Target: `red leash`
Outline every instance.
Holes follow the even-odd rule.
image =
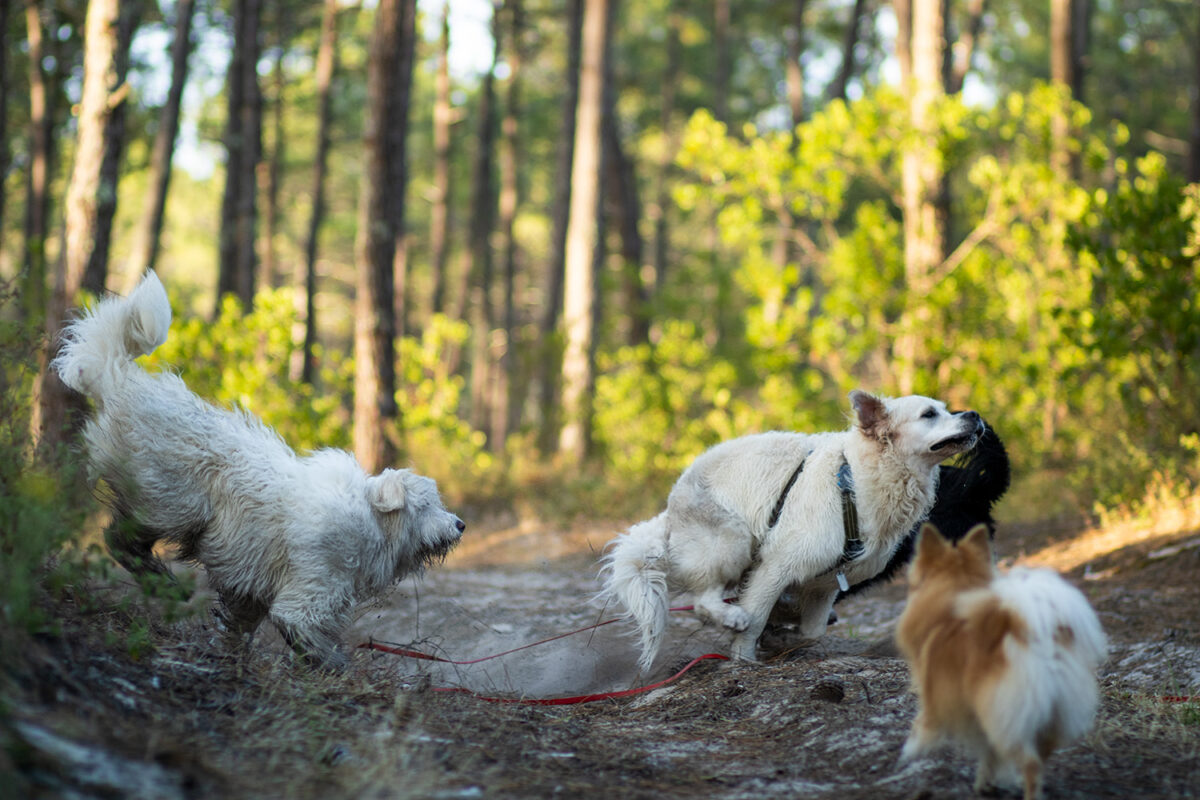
[[[461,687],[436,687],[431,690],[437,692],[467,694],[483,701],[508,704],[551,705],[581,704],[606,699],[626,697],[646,692],[669,684],[681,677],[700,661],[712,659],[728,660],[727,656],[714,653],[708,653],[697,657],[672,676],[653,684],[617,691],[557,698],[512,698],[481,695]],[[400,656],[456,665],[470,665],[497,658],[620,621],[621,617],[607,620],[498,653],[474,659],[464,660],[453,660],[413,650],[369,640],[357,646]],[[692,605],[669,608],[672,612],[694,610]]]
[[[427,660],[456,665],[470,665],[497,658],[547,643],[618,622],[622,619],[618,617],[553,636],[548,638],[494,654],[474,659],[464,660],[453,660],[417,651],[377,642],[371,639],[357,646],[361,648],[371,649],[399,656]],[[693,610],[694,606],[689,605],[670,608],[672,612]]]
[[[493,703],[539,705],[546,706],[579,704],[592,702],[605,699],[626,697],[657,689],[674,681],[683,675],[699,662],[707,659],[728,660],[727,656],[714,653],[708,653],[695,658],[675,674],[663,680],[653,684],[617,691],[556,698],[515,698],[480,695],[467,689],[456,687],[437,687],[431,691],[467,694],[477,699]]]

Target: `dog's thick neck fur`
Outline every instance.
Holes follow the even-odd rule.
[[[915,523],[927,515],[936,497],[938,471],[936,463],[928,469],[914,469],[892,446],[890,441],[855,430],[849,434],[844,453],[852,473],[857,497],[870,497],[872,501],[857,503],[861,535],[874,543],[873,549],[889,549],[906,535]]]

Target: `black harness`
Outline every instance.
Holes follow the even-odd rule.
[[[844,544],[842,553],[837,563],[828,571],[837,570],[837,581],[841,591],[847,591],[849,586],[841,567],[855,560],[865,552],[865,545],[862,541],[854,492],[853,477],[848,463],[844,458],[837,474],[837,486],[841,495],[844,533]],[[790,492],[804,468],[805,459],[802,459],[783,488],[770,514],[768,528],[773,529],[777,524],[784,505]]]

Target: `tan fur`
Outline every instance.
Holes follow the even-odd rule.
[[[1103,647],[1103,637],[1085,601],[1081,612],[1075,590],[1056,576],[1034,576],[1063,600],[1062,614],[1081,620],[1086,636],[1083,642],[1066,618],[1041,635],[1011,603],[1011,591],[998,592],[988,532],[983,525],[977,526],[956,546],[944,539],[932,525],[924,525],[920,535],[916,560],[911,568],[909,601],[897,625],[896,641],[912,672],[912,683],[921,705],[902,760],[918,755],[945,738],[965,744],[980,756],[976,790],[991,785],[998,767],[1008,767],[1018,774],[1027,800],[1041,797],[1043,761],[1060,745],[1076,737],[1094,714],[1095,692],[1069,684],[1086,684]],[[1046,655],[1083,668],[1066,676],[1029,674],[1039,669]],[[1082,691],[1080,698],[1063,697],[1073,691]]]

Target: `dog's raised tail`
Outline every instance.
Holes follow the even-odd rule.
[[[667,538],[664,512],[653,519],[636,524],[612,543],[605,557],[605,594],[619,600],[639,628],[641,652],[638,664],[643,672],[650,668],[661,645],[668,618],[668,594],[665,565]]]
[[[102,398],[107,390],[119,377],[124,367],[136,357],[150,353],[166,340],[171,320],[171,308],[164,288],[154,272],[150,270],[129,296],[105,298],[65,328],[59,352],[51,365],[66,385],[93,398]]]

